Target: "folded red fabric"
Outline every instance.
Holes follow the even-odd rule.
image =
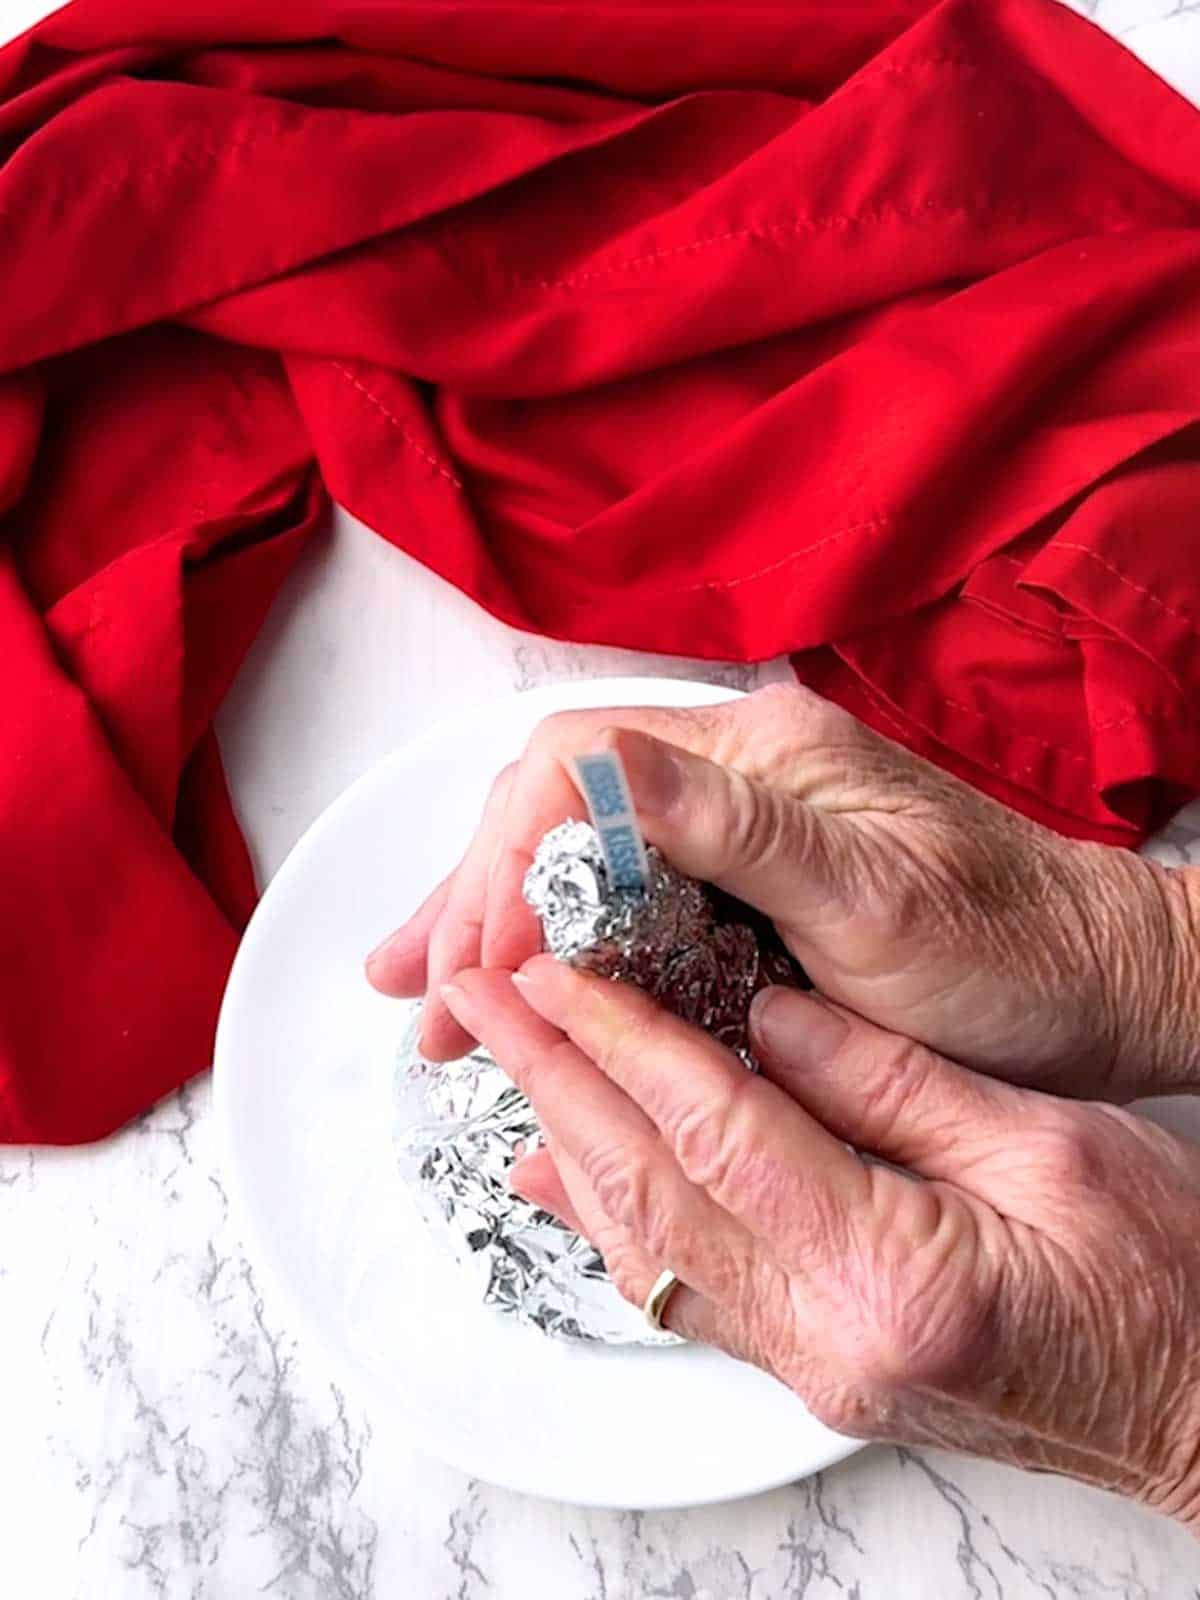
[[[1200,116],[1117,45],[1051,0],[869,0],[833,7],[820,0],[495,0],[468,6],[442,0],[78,0],[0,53],[0,903],[0,1138],[74,1142],[104,1135],[207,1062],[223,977],[256,891],[223,781],[210,719],[280,582],[321,519],[327,493],[503,619],[562,637],[724,658],[793,652],[798,674],[886,731],[1064,831],[1131,845],[1200,784]]]

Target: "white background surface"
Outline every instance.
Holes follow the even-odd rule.
[[[872,1449],[816,1479],[763,1497],[700,1511],[650,1514],[586,1512],[485,1487],[417,1455],[404,1435],[350,1403],[264,1295],[231,1221],[217,1158],[207,1082],[196,1082],[104,1147],[82,1152],[0,1150],[0,1594],[31,1600],[239,1600],[261,1592],[288,1600],[852,1600],[1113,1600],[1198,1600],[1200,1551],[1183,1532],[1092,1490],[934,1453]],[[546,643],[508,630],[344,516],[286,586],[219,724],[239,807],[264,879],[319,810],[375,760],[449,711],[570,676],[650,671],[749,685],[763,674]],[[1200,7],[1195,0],[1102,0],[1086,9],[1200,102]],[[47,6],[0,0],[0,31],[12,35]],[[1183,831],[1170,858],[1200,854],[1195,832]]]

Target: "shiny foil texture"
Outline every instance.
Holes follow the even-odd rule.
[[[516,1159],[539,1144],[539,1128],[530,1103],[481,1046],[456,1062],[430,1063],[418,1054],[420,1006],[414,1003],[408,1029],[400,1048],[396,1074],[396,1136],[400,1167],[424,1217],[464,1269],[472,1274],[484,1303],[550,1335],[616,1344],[670,1342],[655,1338],[636,1309],[623,1301],[608,1279],[598,1252],[569,1228],[511,1191],[508,1174]]]
[[[781,943],[771,923],[740,902],[674,869],[654,846],[648,848],[651,879],[645,894],[611,893],[596,832],[587,822],[567,821],[543,838],[524,881],[524,897],[540,918],[547,950],[578,968],[637,985],[678,1016],[701,1027],[734,1051],[750,1069],[756,1069],[748,1038],[748,1010],[755,991],[770,984],[807,985],[807,979]]]
[[[530,1103],[481,1046],[457,1062],[430,1064],[418,1053],[419,1009],[416,1005],[396,1066],[397,1138],[400,1163],[428,1222],[442,1233],[456,1258],[479,1279],[483,1302],[551,1335],[611,1343],[676,1343],[670,1334],[656,1334],[610,1284],[598,1253],[572,1231],[510,1191],[507,1175],[515,1160],[539,1143],[539,1129]],[[546,948],[578,968],[639,985],[677,1015],[705,1028],[754,1069],[747,1033],[747,1009],[755,991],[769,983],[806,983],[769,924],[731,898],[675,871],[653,847],[649,852],[651,878],[645,894],[610,893],[600,845],[591,824],[571,821],[552,830],[541,842],[525,881],[525,898],[541,918]]]

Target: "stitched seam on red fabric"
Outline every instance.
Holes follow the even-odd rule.
[[[1038,769],[1033,762],[1009,768],[975,750],[965,750],[936,730],[928,729],[929,734],[937,741],[944,744],[968,760],[989,768],[1003,778],[1010,779],[1015,774],[1037,781]],[[1062,756],[1077,764],[1087,765],[1085,758],[1073,754],[1052,745],[1046,745],[1052,754]],[[1004,737],[1015,740],[1020,737],[1000,728],[998,724],[989,724],[997,727]]]
[[[1064,746],[1036,736],[1005,729],[986,713],[977,708],[944,695],[934,695],[940,703],[971,715],[1002,732],[1005,737],[1013,741],[1033,744],[1059,755],[1065,759],[1078,764],[1089,765],[1091,760],[1088,755],[1075,752]]]
[[[918,208],[882,207],[873,212],[815,218],[793,218],[785,222],[756,224],[691,241],[552,280],[516,272],[507,275],[515,282],[531,284],[542,289],[567,288],[681,255],[700,252],[722,244],[754,238],[768,239],[900,222],[918,225],[957,216],[976,218],[985,215],[992,219],[1023,220],[1030,215],[1029,205],[997,206],[972,206],[963,201],[930,201]],[[1096,232],[1103,228],[1103,219],[1095,218],[1089,221],[1088,233]]]
[[[925,725],[910,711],[911,722],[928,737],[948,748],[964,759],[991,770],[1001,777],[1011,781],[1014,773],[1034,780],[1037,776],[1037,768],[1031,764],[1007,768],[974,750],[965,750],[938,731]],[[909,730],[892,710],[879,691],[855,669],[855,673],[866,697],[879,713],[903,734]],[[1164,712],[1153,713],[1141,708],[1135,708],[1128,715],[1092,725],[1095,731],[1110,731],[1124,726],[1139,717],[1148,722],[1174,720],[1174,713]],[[969,712],[999,729],[1005,738],[1013,740],[1032,737],[1009,732],[996,724],[982,712],[946,698],[944,703]],[[1088,759],[1046,741],[1034,740],[1052,752],[1078,764],[1088,765]],[[1115,829],[1120,827],[1120,823],[1104,824]],[[1063,815],[1080,815],[1067,809]]]
[[[984,712],[945,696],[940,696],[941,702],[959,710],[968,712],[1000,730],[1007,739],[1035,743],[1073,762],[1090,765],[1090,757],[1072,751],[1065,746],[1023,733],[1007,730]],[[1154,711],[1147,708],[1134,707],[1123,715],[1088,724],[1093,732],[1108,732],[1124,727],[1137,719],[1147,723],[1173,721],[1177,718],[1179,712],[1166,710]]]
[[[871,684],[860,678],[859,680],[866,698],[879,716],[888,722],[901,736],[902,743],[906,736],[910,736],[914,725],[912,722],[907,723],[896,713],[882,696],[876,692]]]
[[[428,465],[456,488],[462,490],[464,485],[451,469],[435,457],[413,438],[399,418],[342,363],[333,360],[332,365],[357,389],[365,396],[396,429],[404,442]]]
[[[1055,541],[1049,549],[1071,550],[1085,555],[1107,570],[1123,584],[1148,599],[1165,613],[1179,620],[1191,631],[1200,631],[1200,620],[1171,606],[1146,587],[1129,578],[1110,562],[1091,549],[1080,544],[1064,541]]]
[[[1032,779],[1036,779],[1036,768],[1032,764],[1008,768],[974,750],[966,750],[938,731],[928,726],[913,712],[906,711],[911,726],[915,726],[924,736],[944,746],[966,761],[991,770],[1007,781],[1012,781],[1015,774]],[[856,672],[869,700],[898,727],[904,729],[904,724],[888,709],[886,701],[870,682]],[[1068,811],[1063,814],[1077,815]]]
[[[1153,712],[1143,708],[1135,708],[1123,716],[1103,720],[1090,725],[1094,732],[1105,732],[1121,728],[1136,720],[1140,720],[1146,723],[1176,721],[1179,712],[1167,711]]]
[[[146,181],[176,176],[179,172],[202,168],[220,157],[236,154],[265,139],[299,133],[299,129],[274,128],[270,129],[255,128],[222,144],[214,146],[205,145],[183,150],[175,157],[147,167],[127,166],[102,177],[89,177],[85,186],[89,195],[117,193],[128,186],[131,180]],[[13,207],[0,207],[0,215],[10,215]]]
[[[868,83],[879,77],[907,77],[924,68],[931,67],[954,67],[974,71],[979,70],[979,62],[969,57],[949,54],[942,54],[918,58],[904,63],[888,63],[861,71],[844,86],[848,88],[857,83]]]
[[[766,576],[816,551],[857,532],[882,529],[888,527],[891,520],[886,516],[853,523],[762,568],[729,580],[709,580],[684,587],[674,588],[669,592],[673,594],[682,594],[705,591],[725,591]]]
[[[309,130],[300,125],[293,127],[279,125],[271,128],[252,127],[237,137],[216,145],[201,145],[181,150],[176,156],[149,166],[129,165],[99,177],[89,176],[87,187],[89,194],[117,193],[132,180],[146,181],[205,166],[218,158],[236,154],[250,146],[267,139],[301,135]],[[879,77],[905,77],[925,67],[954,66],[971,69],[978,65],[965,57],[934,56],[903,64],[887,65],[860,74],[845,87],[860,83],[865,84]],[[7,214],[7,208],[0,207],[0,215]]]
[[[1005,625],[1037,640],[1058,642],[1062,635],[1048,627],[1023,616],[1018,615],[999,602],[986,595],[981,596],[963,591],[959,598],[964,606],[973,607],[994,618],[1000,619]]]

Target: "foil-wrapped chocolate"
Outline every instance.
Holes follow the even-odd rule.
[[[785,949],[771,923],[740,902],[674,869],[652,845],[647,851],[649,881],[645,892],[610,891],[606,866],[595,830],[587,822],[567,821],[546,834],[525,877],[524,896],[541,920],[547,950],[578,968],[637,985],[682,1019],[698,1024],[740,1056],[748,1067],[756,1069],[748,1038],[748,1010],[755,991],[770,984],[808,984],[804,974]]]
[[[514,1162],[539,1142],[538,1124],[528,1101],[482,1047],[459,1061],[436,1065],[417,1053],[418,1019],[416,1006],[396,1066],[397,1139],[401,1165],[425,1214],[466,1269],[479,1274],[483,1302],[555,1336],[615,1343],[675,1344],[673,1335],[654,1332],[608,1281],[600,1256],[571,1230],[511,1192],[507,1177]],[[541,918],[547,950],[577,967],[638,985],[679,1016],[704,1027],[754,1069],[747,1033],[747,1012],[754,992],[769,983],[806,983],[769,923],[727,896],[679,873],[652,847],[648,852],[649,880],[643,892],[611,890],[599,838],[590,824],[571,821],[554,829],[543,838],[525,881],[525,897]]]

